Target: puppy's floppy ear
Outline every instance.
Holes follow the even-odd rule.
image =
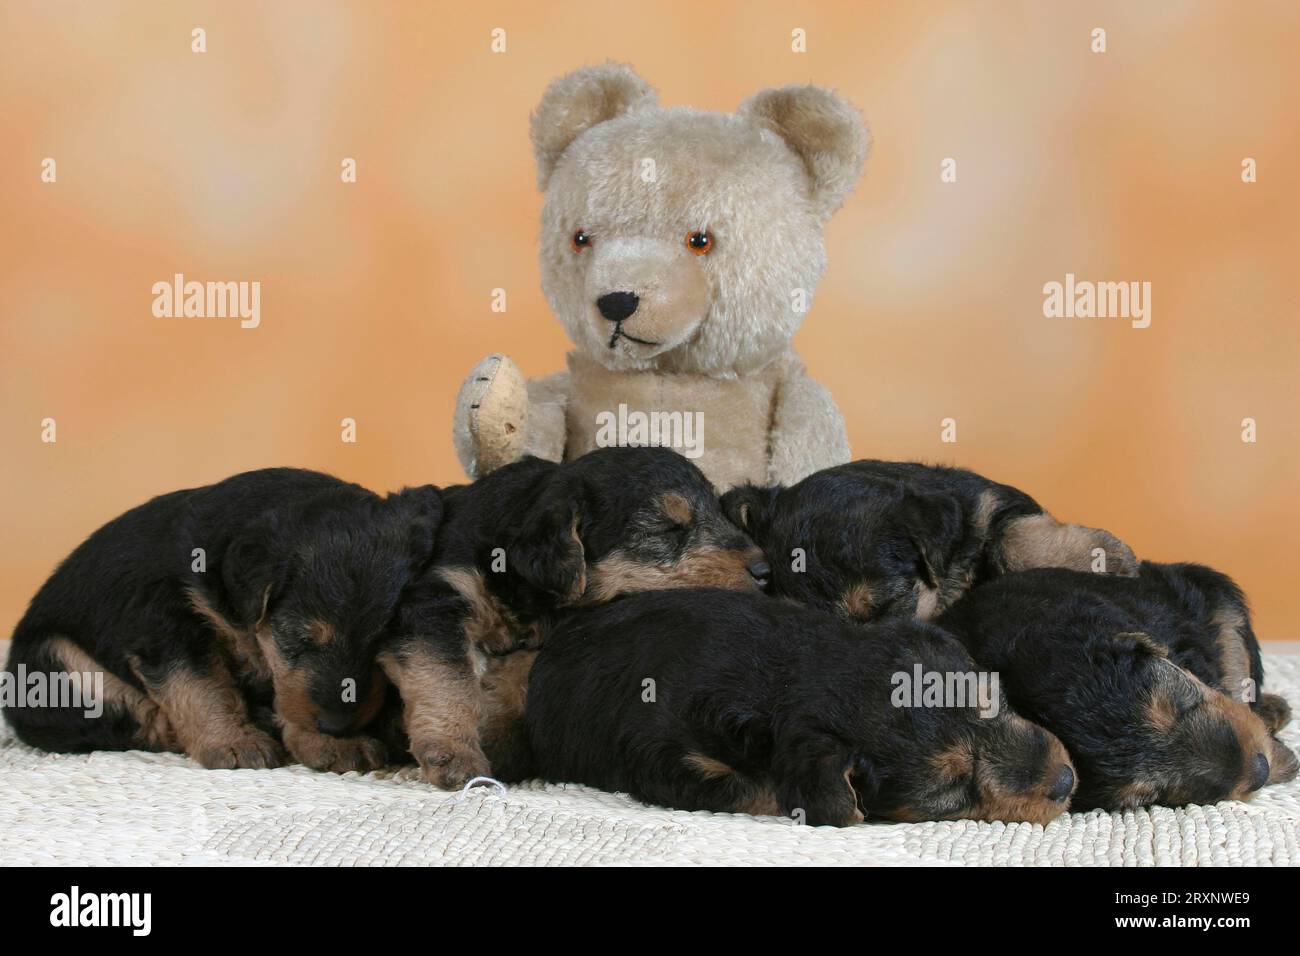
[[[761,535],[767,528],[776,496],[783,486],[762,487],[750,484],[744,484],[731,489],[722,496],[721,503],[725,515],[734,524],[751,535]]]
[[[586,588],[585,548],[578,530],[586,516],[587,498],[581,486],[561,474],[554,474],[548,488],[539,496],[507,552],[507,567],[533,586],[565,602],[576,601]]]
[[[390,494],[386,500],[397,507],[407,524],[410,557],[413,564],[420,564],[429,558],[433,551],[437,530],[443,517],[443,504],[439,489],[432,485],[404,488],[399,492]]]
[[[740,112],[776,132],[804,163],[811,183],[811,197],[823,220],[829,218],[841,205],[858,180],[869,149],[869,134],[857,110],[841,97],[824,88],[798,85],[761,91],[743,103]]]
[[[963,516],[960,504],[951,496],[924,494],[907,490],[904,495],[900,508],[904,530],[915,546],[920,556],[922,572],[929,586],[936,587],[960,535],[963,523]]]
[[[222,557],[222,581],[230,601],[238,614],[240,626],[254,628],[265,616],[268,605],[284,577],[284,562],[280,543],[281,539],[279,523],[273,513],[269,513],[251,524],[232,541]]]
[[[553,81],[548,87],[531,118],[531,138],[538,169],[538,186],[543,192],[562,154],[575,139],[593,126],[633,110],[654,106],[657,100],[654,90],[628,66],[609,62],[602,65],[579,69]]]

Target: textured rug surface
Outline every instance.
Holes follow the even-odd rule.
[[[411,771],[337,776],[294,767],[267,771],[208,771],[176,754],[110,753],[76,756],[40,753],[21,744],[0,724],[0,863],[11,865],[243,865],[844,864],[871,865],[1300,865],[1300,781],[1264,789],[1249,803],[1066,815],[1045,826],[964,821],[917,824],[865,824],[842,830],[801,826],[784,819],[673,811],[644,807],[628,797],[579,787],[531,784],[508,789],[477,788],[464,795],[436,792]],[[1300,713],[1300,655],[1267,655],[1268,689],[1284,694]],[[1281,736],[1293,748],[1300,746],[1300,732],[1292,725]]]

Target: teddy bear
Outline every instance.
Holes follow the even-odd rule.
[[[531,119],[531,138],[544,205],[541,218],[540,263],[543,293],[574,344],[565,371],[529,381],[504,354],[489,355],[474,367],[459,391],[453,429],[458,457],[472,478],[526,455],[565,461],[610,443],[671,446],[693,460],[721,491],[743,482],[787,484],[851,458],[843,420],[829,392],[810,377],[790,346],[826,265],[823,227],[859,179],[870,140],[858,112],[835,93],[813,86],[789,86],[759,91],[730,114],[658,105],[655,91],[626,65],[609,63],[577,70],[550,83]]]

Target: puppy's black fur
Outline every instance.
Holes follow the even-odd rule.
[[[864,460],[820,471],[790,487],[741,486],[723,495],[724,509],[765,550],[773,567],[772,594],[868,620],[917,616],[930,619],[976,583],[1012,570],[1038,566],[1056,566],[1087,570],[1095,564],[1094,548],[1104,551],[1107,571],[1125,575],[1136,574],[1136,561],[1127,546],[1106,531],[1059,523],[1025,493],[962,469],[903,462]]]
[[[757,590],[769,572],[760,550],[724,517],[713,487],[690,461],[666,448],[601,448],[566,464],[527,457],[467,485],[443,490],[444,518],[438,533],[436,564],[414,584],[399,608],[397,634],[380,659],[401,694],[410,749],[432,783],[452,789],[489,770],[489,755],[497,756],[491,769],[508,765],[520,743],[516,731],[530,655],[520,658],[513,653],[540,645],[557,614],[570,606],[598,604],[632,591],[703,585]]]
[[[937,620],[961,638],[981,664],[999,671],[1013,707],[1057,734],[1069,749],[1081,777],[1075,808],[1123,808],[1155,803],[1177,805],[1246,798],[1264,784],[1296,776],[1296,756],[1271,735],[1290,713],[1282,697],[1260,693],[1264,673],[1242,594],[1228,577],[1199,565],[1143,563],[1136,578],[1044,569],[1014,573],[972,590]]]
[[[711,590],[685,590],[627,596],[600,608],[574,611],[557,626],[537,656],[528,692],[525,720],[534,761],[527,771],[556,782],[580,782],[674,808],[793,815],[802,810],[808,824],[846,826],[871,815],[903,820],[967,818],[1047,822],[1066,808],[1074,775],[1064,749],[1052,735],[1015,715],[1002,700],[996,716],[980,717],[977,707],[895,707],[896,674],[912,678],[916,664],[931,672],[969,674],[975,666],[959,642],[931,624],[899,621],[866,627],[759,595]]]
[[[429,559],[442,504],[431,486],[384,497],[324,474],[294,469],[267,469],[237,475],[213,485],[165,494],[125,513],[96,531],[63,562],[36,595],[14,634],[8,671],[104,673],[104,715],[89,719],[78,706],[9,707],[4,714],[21,740],[35,746],[65,752],[137,748],[185,752],[208,767],[267,767],[283,761],[282,742],[301,763],[339,771],[377,765],[384,757],[367,738],[341,738],[362,728],[377,710],[387,686],[374,658],[403,588],[417,566]]]

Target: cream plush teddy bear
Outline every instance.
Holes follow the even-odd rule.
[[[540,247],[543,292],[574,343],[566,371],[528,382],[506,355],[490,355],[475,367],[460,390],[454,425],[456,452],[473,478],[527,454],[563,461],[608,444],[662,444],[686,454],[722,490],[742,482],[791,484],[820,469],[850,460],[842,417],[827,390],[810,378],[790,346],[826,265],[822,228],[857,182],[868,148],[868,135],[855,108],[827,90],[807,85],[761,91],[731,114],[658,106],[654,91],[627,66],[608,64],[578,70],[551,83],[532,118],[531,135],[544,202]]]

